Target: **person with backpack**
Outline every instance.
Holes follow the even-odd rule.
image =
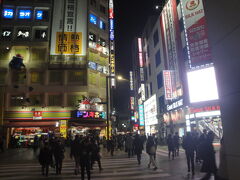
[[[156,163],[154,159],[154,155],[156,154],[156,147],[154,139],[152,136],[149,136],[147,140],[146,147],[146,151],[149,156],[149,159],[148,168],[150,168],[151,164],[155,167],[154,168],[153,170],[156,170],[157,168]]]

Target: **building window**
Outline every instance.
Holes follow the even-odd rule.
[[[68,71],[68,81],[69,83],[73,83],[84,84],[84,71]]]
[[[33,61],[44,61],[46,59],[47,49],[45,48],[32,48],[31,51],[32,58],[30,59]]]
[[[153,92],[153,86],[151,81],[150,83],[150,96],[152,96]]]
[[[147,81],[148,77],[147,70],[148,69],[144,68],[144,76],[146,79]]]
[[[47,31],[48,33],[47,29],[36,29],[35,32],[34,38],[37,40],[47,40],[48,35],[47,37]]]
[[[159,90],[162,86],[163,88],[163,75],[161,71],[157,76],[157,80],[158,88]]]
[[[148,67],[149,72],[149,76],[151,76],[151,64],[149,64]]]
[[[154,33],[153,38],[154,43],[154,47],[158,44],[159,40],[158,30],[157,29]]]
[[[51,106],[61,106],[62,104],[62,96],[60,95],[49,95],[48,98],[48,105]]]
[[[30,78],[31,83],[36,84],[34,83],[38,84],[41,84],[43,79],[43,73],[41,72],[31,72],[31,80]]]
[[[29,96],[31,105],[34,106],[38,106],[43,105],[43,101],[44,101],[43,95],[39,94],[33,94]]]
[[[12,72],[11,76],[12,74],[12,82],[15,84],[24,84],[26,81],[26,73],[24,72],[14,72],[14,75]]]
[[[100,4],[100,12],[104,14],[106,14],[106,7]]]
[[[96,7],[96,0],[90,0],[90,4],[95,7]]]
[[[161,64],[161,60],[160,51],[159,49],[155,55],[155,59],[156,67],[157,67]]]
[[[5,84],[5,77],[6,79],[7,72],[0,72],[0,84]]]
[[[160,96],[159,99],[159,107],[160,113],[163,113],[164,111],[165,104],[164,97],[165,96]]]
[[[63,82],[63,71],[58,71],[52,70],[50,71],[49,72],[49,83],[60,84]]]
[[[147,84],[146,89],[146,99],[150,98],[149,97],[149,86]]]
[[[24,96],[22,95],[11,95],[10,100],[10,106],[22,106],[24,102]]]

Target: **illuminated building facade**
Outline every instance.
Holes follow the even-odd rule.
[[[2,98],[1,113],[2,124],[9,138],[17,128],[32,127],[36,127],[40,131],[48,128],[58,134],[60,129],[62,120],[64,125],[63,131],[75,126],[75,132],[82,133],[84,128],[100,129],[103,136],[106,125],[106,104],[106,85],[106,77],[109,73],[109,57],[110,53],[109,49],[109,38],[114,45],[114,34],[109,32],[109,1],[105,0],[37,0],[33,1],[23,0],[4,0],[1,5],[1,26],[0,31],[1,37],[0,54],[0,81],[3,94]],[[19,54],[24,58],[23,62],[26,68],[20,71],[16,71],[9,69],[8,65],[13,56]],[[115,70],[114,47],[112,47],[111,55],[113,56],[111,68],[112,76]],[[78,109],[83,104],[88,104],[85,109]],[[112,21],[111,28],[115,27]]]

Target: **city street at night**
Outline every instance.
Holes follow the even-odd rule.
[[[196,165],[196,174],[193,178],[192,175],[187,173],[187,168],[185,154],[182,149],[180,152],[180,157],[178,157],[174,160],[168,160],[168,155],[167,148],[159,146],[157,152],[157,163],[158,169],[154,171],[152,168],[148,168],[147,165],[149,159],[147,154],[144,152],[142,155],[142,161],[141,166],[137,164],[136,156],[128,158],[126,153],[122,151],[117,150],[112,158],[106,151],[103,151],[102,164],[103,169],[100,173],[96,163],[91,175],[93,180],[148,180],[150,179],[155,180],[159,179],[170,180],[186,180],[190,179],[194,180],[198,180],[204,174],[199,173],[200,165]],[[38,162],[37,158],[32,149],[14,149],[0,155],[0,179],[7,180],[19,180],[62,179],[66,180],[75,179],[79,179],[81,175],[74,175],[74,163],[69,156],[69,152],[65,153],[66,158],[64,159],[63,166],[62,175],[56,175],[54,169],[50,167],[49,177],[41,176],[41,167]]]

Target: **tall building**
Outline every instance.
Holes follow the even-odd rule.
[[[207,30],[207,18],[204,13],[204,6],[202,1],[192,0],[168,0],[164,6],[159,16],[153,21],[149,20],[144,29],[141,37],[142,41],[142,53],[136,49],[133,53],[138,57],[134,61],[138,63],[143,59],[144,79],[143,87],[145,88],[144,92],[146,98],[144,103],[137,101],[138,105],[143,104],[144,111],[145,133],[150,134],[156,133],[163,137],[170,133],[178,132],[180,136],[184,135],[186,131],[196,131],[201,132],[203,129],[212,130],[218,138],[222,138],[222,130],[221,117],[217,85],[215,74],[215,70],[211,54],[211,46],[209,42]],[[141,73],[135,71],[138,75],[137,79],[141,79]],[[142,90],[135,89],[140,93]],[[139,54],[140,54],[144,54],[142,58]]]
[[[0,69],[1,89],[3,92],[1,110],[2,116],[2,123],[8,138],[16,134],[31,135],[53,132],[64,137],[68,134],[84,133],[91,130],[97,130],[102,135],[106,135],[105,129],[106,127],[107,96],[106,85],[114,86],[114,80],[110,79],[108,75],[110,70],[111,77],[115,75],[114,62],[114,41],[113,2],[105,0],[37,0],[33,1],[25,0],[4,0],[1,5],[1,26],[0,31],[1,35],[0,56]],[[24,68],[17,70],[9,67],[9,63],[14,55],[23,57]],[[111,53],[111,65],[109,69],[109,57]],[[109,30],[109,22],[111,23],[111,34]]]

